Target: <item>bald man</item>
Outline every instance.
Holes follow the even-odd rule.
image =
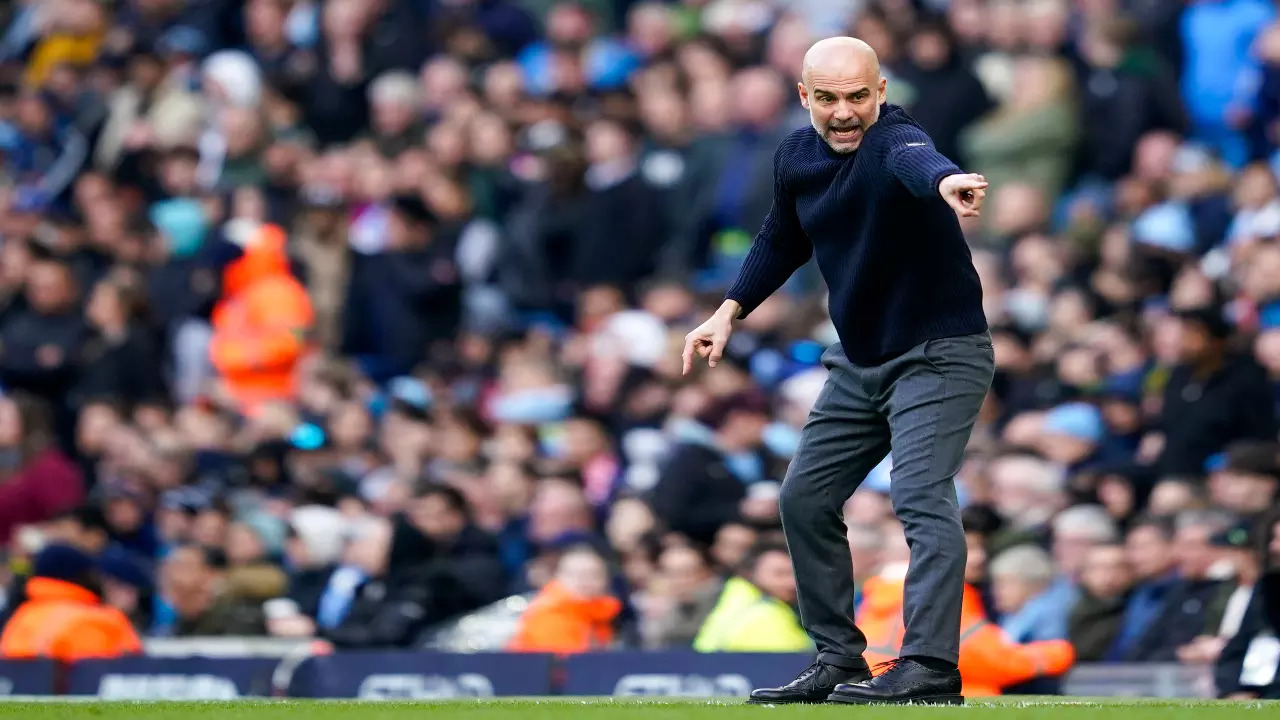
[[[873,49],[854,38],[827,38],[807,52],[797,92],[813,124],[790,134],[776,152],[774,203],[719,311],[685,338],[685,373],[697,355],[716,365],[731,334],[733,321],[744,318],[814,254],[830,291],[829,310],[840,340],[822,356],[829,378],[807,422],[780,494],[782,524],[796,573],[801,620],[819,650],[815,663],[788,685],[754,691],[752,702],[962,703],[957,662],[966,547],[953,480],[994,372],[993,348],[982,306],[979,280],[957,218],[979,215],[987,182],[979,175],[966,174],[934,149],[931,139],[904,110],[885,103],[886,82]],[[905,636],[899,659],[873,679],[862,655],[867,642],[852,620],[855,590],[842,507],[868,473],[888,454],[892,455],[890,498],[911,547],[904,602]]]

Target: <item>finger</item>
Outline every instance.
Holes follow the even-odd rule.
[[[692,367],[692,362],[694,346],[694,341],[691,335],[686,340],[683,355],[683,375],[687,375],[690,371]]]
[[[722,336],[717,336],[712,339],[711,348],[709,358],[709,366],[714,368],[722,356],[725,343],[725,338]]]

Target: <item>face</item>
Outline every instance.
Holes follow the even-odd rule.
[[[462,531],[466,519],[449,505],[445,498],[439,495],[429,495],[413,501],[409,508],[410,521],[428,538],[439,541],[455,538]]]
[[[647,504],[640,500],[621,500],[613,506],[606,527],[606,533],[613,547],[625,551],[634,548],[641,536],[653,529],[655,522],[653,515]]]
[[[598,597],[606,594],[608,589],[608,573],[604,562],[599,556],[589,552],[571,552],[562,557],[557,567],[556,578],[575,595],[585,598]]]
[[[245,565],[256,561],[264,555],[264,549],[261,541],[257,534],[246,525],[237,522],[229,528],[226,540],[226,552],[229,563],[233,565]]]
[[[721,527],[716,534],[712,548],[712,555],[719,564],[725,567],[734,567],[741,563],[746,554],[756,539],[756,532],[745,525],[735,524],[730,524]]]
[[[1085,557],[1081,575],[1081,583],[1087,591],[1096,597],[1103,598],[1114,597],[1124,592],[1132,582],[1132,573],[1126,557],[1125,549],[1118,546],[1102,546],[1091,549]]]
[[[771,596],[788,603],[794,603],[796,598],[796,591],[794,573],[789,556],[785,552],[774,551],[763,554],[756,563],[751,580],[758,587]]]
[[[1002,613],[1010,613],[1015,612],[1022,608],[1026,602],[1039,593],[1042,587],[1037,584],[1030,583],[1015,576],[993,576],[992,581],[992,592],[994,604],[997,610]]]
[[[712,574],[699,553],[689,548],[674,547],[663,552],[659,559],[660,570],[670,592],[677,601],[689,601]]]
[[[1216,559],[1216,553],[1209,543],[1211,529],[1206,526],[1190,526],[1179,529],[1175,535],[1174,552],[1180,575],[1186,578],[1195,579],[1202,578]]]
[[[580,528],[590,524],[586,500],[579,489],[564,481],[543,481],[535,493],[530,509],[530,537],[539,541],[548,541],[566,531]]]
[[[1144,581],[1156,578],[1168,571],[1172,563],[1171,545],[1157,528],[1146,526],[1140,526],[1129,533],[1125,545],[1125,552],[1129,563],[1138,581]]]
[[[27,298],[33,309],[42,314],[51,314],[59,312],[72,300],[71,280],[68,269],[62,264],[45,262],[36,264],[32,269],[28,281],[26,292]]]
[[[877,69],[854,58],[846,62],[826,67],[809,68],[808,76],[797,86],[802,106],[809,110],[812,125],[825,142],[837,153],[852,153],[858,149],[866,132],[879,118],[880,105],[885,101],[886,79],[879,76]]]
[[[1055,564],[1064,572],[1074,576],[1079,570],[1082,565],[1087,554],[1096,543],[1088,534],[1068,531],[1054,533],[1052,548]]]

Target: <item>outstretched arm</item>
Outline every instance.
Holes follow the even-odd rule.
[[[932,141],[924,131],[912,126],[895,128],[886,160],[887,169],[914,195],[923,198],[939,195],[962,217],[979,216],[987,183],[982,175],[964,173],[950,160],[937,151]]]

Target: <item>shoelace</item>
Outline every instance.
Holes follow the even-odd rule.
[[[875,664],[871,669],[873,676],[878,676],[886,674],[893,671],[902,665],[902,658],[895,658],[893,659]]]
[[[814,662],[799,675],[794,682],[799,683],[806,681],[816,675],[822,668],[822,663]]]

